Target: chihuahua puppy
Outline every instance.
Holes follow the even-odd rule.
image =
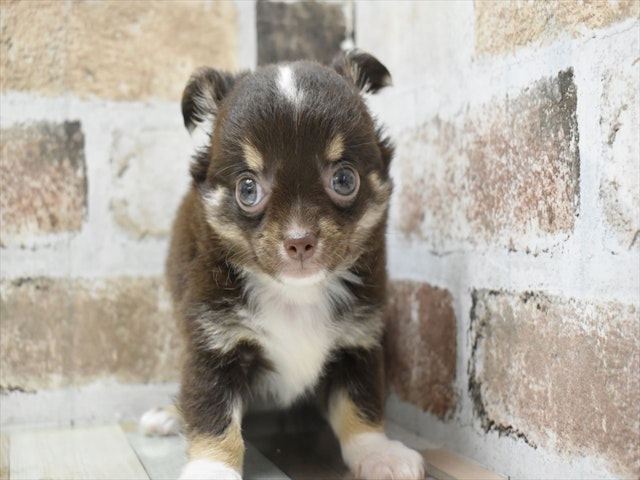
[[[340,443],[344,461],[358,478],[416,479],[424,477],[422,455],[385,436],[383,429],[384,376],[382,347],[386,294],[385,227],[392,184],[388,174],[393,149],[367,109],[361,94],[377,91],[391,82],[387,69],[372,55],[353,50],[336,58],[330,67],[304,61],[268,66],[234,76],[208,67],[198,70],[187,84],[182,101],[183,121],[190,132],[204,131],[207,143],[195,156],[191,169],[193,181],[175,219],[167,266],[169,285],[186,344],[178,406],[188,444],[188,460],[181,478],[241,479],[244,449],[240,422],[251,398],[266,398],[284,408],[303,398],[316,397]]]

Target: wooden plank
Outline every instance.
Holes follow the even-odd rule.
[[[186,442],[182,436],[150,437],[144,435],[136,431],[126,432],[126,437],[143,465],[147,473],[151,480],[156,480],[175,479],[179,477],[180,472],[186,461]]]
[[[0,480],[9,480],[9,437],[4,434],[0,434]]]
[[[181,470],[186,462],[186,443],[183,437],[179,436],[159,437],[147,437],[135,431],[129,431],[125,428],[127,438],[142,464],[151,480],[165,480],[178,478]],[[291,480],[285,474],[255,448],[250,443],[246,443],[243,478],[247,480]]]
[[[402,441],[406,445],[421,452],[425,459],[426,469],[427,476],[435,478],[438,480],[504,480],[504,478],[469,460],[448,450],[437,448],[437,446],[425,439],[416,435],[400,426],[391,422],[387,422],[385,429],[389,438]]]
[[[426,460],[427,474],[434,477],[439,480],[505,480],[503,477],[465,458],[444,449],[437,449],[435,450],[427,450],[422,452]]]
[[[438,446],[400,426],[392,422],[387,421],[385,424],[385,432],[390,439],[400,441],[412,449],[419,451],[437,449]]]
[[[144,467],[151,480],[162,480],[178,478],[181,470],[186,462],[186,440],[181,436],[153,437],[145,436],[138,431],[137,425],[126,424],[122,423],[122,427],[130,444]],[[291,480],[285,474],[248,442],[246,442],[243,472],[243,479],[248,480]]]
[[[133,479],[148,480],[148,476],[119,426],[109,426],[68,429],[40,430],[14,433],[10,435],[10,479],[20,479],[83,480],[89,478],[99,480],[118,480]]]

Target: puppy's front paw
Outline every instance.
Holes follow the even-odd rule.
[[[375,480],[416,480],[424,478],[424,464],[422,456],[417,452],[408,448],[400,442],[391,440],[381,433],[365,433],[356,435],[342,447],[344,460],[358,479]]]
[[[180,480],[242,480],[240,473],[222,462],[217,462],[206,460],[194,460],[186,464],[181,473]]]
[[[147,436],[165,436],[176,435],[180,433],[180,417],[175,407],[158,407],[145,412],[142,416],[139,422],[139,428],[142,433]]]

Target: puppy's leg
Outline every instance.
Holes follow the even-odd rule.
[[[187,452],[188,461],[181,473],[181,479],[208,479],[241,480],[244,452],[244,445],[241,434],[241,422],[243,405],[242,396],[244,381],[244,373],[231,357],[222,359],[211,354],[204,353],[192,356],[184,371],[179,405],[184,421],[185,435],[188,443]]]
[[[358,479],[394,479],[409,480],[422,479],[424,475],[423,459],[420,454],[408,448],[400,442],[388,439],[384,432],[382,419],[383,413],[383,380],[381,352],[356,351],[344,355],[333,367],[341,371],[331,383],[329,395],[329,417],[330,423],[340,442],[343,458],[345,462]]]
[[[204,434],[195,434],[189,437],[187,455],[189,460],[181,472],[181,478],[185,480],[210,480],[214,479],[229,480],[241,480],[244,450],[244,446],[241,434],[239,421],[233,420],[226,430],[221,435],[215,436]]]

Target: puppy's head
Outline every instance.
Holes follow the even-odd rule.
[[[283,283],[311,283],[333,274],[347,272],[364,252],[381,245],[391,187],[388,169],[393,150],[373,121],[360,94],[364,92],[375,92],[389,83],[390,77],[385,67],[371,55],[356,50],[336,58],[331,68],[310,62],[299,62],[268,66],[256,71],[235,76],[206,68],[195,72],[185,90],[182,103],[185,124],[190,131],[203,129],[209,140],[195,158],[192,175],[203,205],[204,219],[220,241],[228,262],[240,270],[266,274]]]

